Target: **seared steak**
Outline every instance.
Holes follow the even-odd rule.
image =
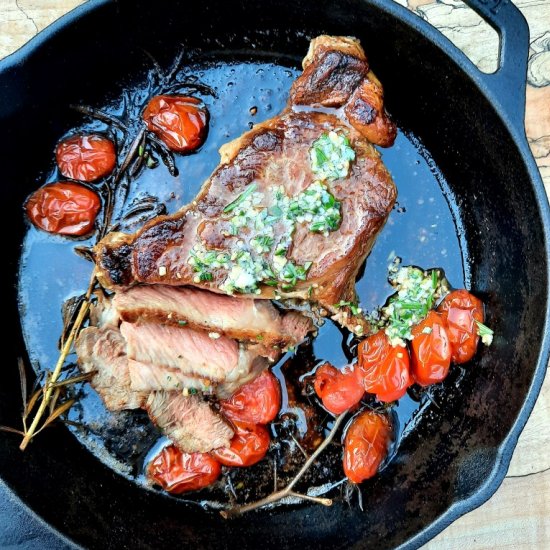
[[[216,448],[229,446],[234,433],[227,421],[213,411],[207,403],[197,396],[184,396],[179,392],[152,392],[148,397],[145,407],[151,419],[172,441],[179,448],[185,452],[207,452]]]
[[[180,370],[185,374],[205,378],[215,382],[232,381],[249,372],[253,361],[257,354],[253,349],[245,349],[234,340],[222,336],[210,337],[207,333],[186,328],[180,328],[151,323],[137,324],[122,322],[120,330],[127,343],[128,356],[132,359],[157,366],[165,366]]]
[[[180,326],[216,333],[241,341],[261,342],[267,347],[278,346],[282,349],[298,345],[313,328],[311,320],[296,312],[289,312],[283,315],[268,301],[240,299],[191,288],[160,285],[139,285],[125,291],[118,291],[111,302],[116,313],[122,320],[130,322],[157,322],[169,325]]]
[[[144,403],[147,397],[147,392],[134,391],[131,386],[126,349],[126,343],[118,329],[107,326],[101,328],[89,327],[81,331],[75,345],[79,361],[80,369],[85,373],[94,373],[90,381],[95,390],[99,393],[108,409],[112,411],[140,408]]]
[[[211,384],[210,380],[183,373],[180,369],[140,362],[133,359],[128,359],[128,365],[130,381],[130,387],[135,391],[149,392],[161,390],[170,391],[181,391],[185,388],[193,390],[198,390],[205,391],[208,386],[210,390],[215,389]]]
[[[384,112],[382,87],[370,70],[366,57],[358,41],[348,38],[323,36],[313,40],[304,62],[304,72],[293,84],[288,105],[282,114],[257,126],[239,138],[221,148],[221,164],[203,186],[195,200],[175,214],[154,218],[135,234],[110,233],[94,249],[100,283],[108,289],[125,289],[138,283],[199,286],[214,292],[264,298],[296,298],[318,303],[332,313],[340,323],[360,333],[366,329],[364,321],[353,318],[349,309],[339,307],[339,303],[356,301],[354,283],[358,271],[394,204],[396,193],[391,177],[372,143],[389,146],[395,138],[395,127]]]
[[[156,425],[171,438],[176,445],[186,452],[206,452],[219,447],[228,445],[233,433],[229,424],[198,395],[189,395],[189,388],[199,388],[204,389],[206,380],[183,375],[179,369],[166,369],[129,360],[126,353],[126,342],[119,330],[111,326],[101,327],[89,327],[83,330],[77,339],[76,346],[80,367],[83,372],[95,372],[90,382],[102,398],[108,410],[115,411],[126,409],[145,408]],[[170,380],[163,379],[167,372],[171,372],[170,379],[179,380],[182,384],[178,391],[151,391],[151,387],[158,389],[178,389],[174,385],[170,388]],[[222,386],[222,396],[226,397],[232,393],[231,386],[237,384],[233,382]],[[255,364],[245,378],[257,375]],[[139,385],[145,376],[153,377],[153,381],[149,380]],[[138,386],[138,392],[134,386]]]

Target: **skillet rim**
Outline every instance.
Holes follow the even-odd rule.
[[[433,26],[393,0],[362,0],[373,5],[421,34],[441,50],[474,83],[478,93],[482,94],[495,110],[519,151],[530,179],[543,228],[545,254],[547,261],[546,275],[548,295],[550,295],[550,204],[540,173],[528,144],[523,123],[519,125],[514,123],[512,114],[505,107],[501,97],[490,85],[490,78],[499,72],[491,74],[482,73],[465,54]],[[547,298],[543,336],[540,345],[537,363],[531,383],[519,412],[508,434],[499,446],[491,471],[485,482],[469,497],[456,501],[434,521],[399,546],[401,550],[417,548],[428,542],[457,519],[480,506],[493,496],[505,478],[518,439],[532,411],[544,380],[550,357],[550,302]],[[16,68],[23,70],[26,60],[59,32],[81,18],[114,0],[88,0],[52,23],[17,50],[0,61],[0,74]],[[0,488],[43,527],[54,533],[67,545],[78,548],[68,537],[46,522],[0,479]]]

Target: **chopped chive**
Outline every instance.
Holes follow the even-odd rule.
[[[310,225],[310,230],[313,232],[319,232],[323,231],[326,225],[325,222],[315,222]]]
[[[229,204],[224,208],[223,213],[228,213],[235,209],[239,205],[249,196],[256,190],[257,186],[254,182],[246,188],[234,201]]]
[[[153,157],[149,155],[147,158],[146,164],[148,168],[153,168],[157,167],[159,163],[158,160]]]
[[[420,311],[425,309],[427,307],[423,304],[419,303],[407,302],[395,301],[394,303],[400,308],[402,309],[414,311]]]
[[[481,339],[483,344],[490,346],[493,340],[494,331],[479,321],[476,320],[477,327],[477,332]]]
[[[278,220],[281,216],[282,218],[283,213],[282,209],[278,206],[276,205],[272,205],[274,206],[269,207],[267,211],[269,215]]]

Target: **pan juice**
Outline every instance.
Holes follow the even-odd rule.
[[[453,286],[462,288],[468,281],[462,264],[466,252],[460,238],[460,221],[454,213],[453,198],[442,175],[416,137],[400,132],[393,147],[380,152],[398,187],[398,201],[356,281],[360,305],[367,312],[383,304],[393,290],[387,281],[387,268],[393,257],[400,256],[403,264],[442,268]],[[203,99],[210,113],[209,133],[205,143],[195,155],[175,155],[179,176],[173,177],[161,162],[156,168],[143,170],[132,183],[125,205],[133,205],[151,196],[170,214],[191,201],[219,161],[218,148],[260,122],[276,115],[284,108],[290,86],[300,71],[294,67],[269,63],[264,60],[236,62],[203,62],[183,68],[177,78],[195,77],[215,90],[217,96],[193,94]],[[272,492],[275,470],[281,488],[305,461],[300,446],[313,448],[329,428],[332,417],[319,407],[315,398],[307,389],[308,378],[318,364],[327,361],[340,368],[354,359],[354,339],[328,319],[319,329],[317,337],[304,343],[295,352],[286,354],[273,368],[283,390],[282,412],[271,426],[272,446],[265,459],[253,467],[241,469],[225,469],[219,482],[207,489],[179,497],[206,508],[219,508],[229,501],[242,503],[258,499]],[[75,246],[93,246],[95,235],[86,240],[73,240],[41,232],[31,226],[23,242],[18,291],[22,329],[31,363],[38,376],[53,368],[58,356],[57,344],[62,328],[61,308],[64,301],[86,291],[93,265],[73,251]],[[143,411],[108,412],[90,385],[82,382],[69,390],[79,398],[68,414],[71,425],[67,427],[81,443],[100,460],[128,479],[152,490],[143,472],[147,461],[166,442]],[[310,494],[337,496],[344,488],[339,441],[329,446],[301,483],[310,488]],[[145,74],[120,97],[106,98],[104,105],[93,105],[114,116],[140,117],[140,99],[150,96],[150,81]],[[396,441],[393,452],[398,452],[400,438],[414,429],[415,419],[425,406],[427,395],[414,398],[407,395],[394,406]],[[109,128],[99,121],[87,121],[70,132],[106,132]],[[143,219],[122,222],[122,230],[136,231]],[[54,168],[46,180],[37,182],[37,186],[62,179]],[[74,363],[76,359],[73,353],[68,359]]]

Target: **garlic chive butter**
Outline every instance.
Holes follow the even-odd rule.
[[[311,169],[318,179],[323,180],[334,180],[347,177],[349,172],[350,164],[355,158],[355,152],[351,146],[349,140],[345,135],[332,131],[322,135],[313,143],[310,152]]]
[[[230,254],[209,250],[203,245],[197,245],[191,250],[188,262],[195,272],[194,282],[212,282],[217,270],[222,269],[228,273],[219,288],[226,293],[261,293],[259,285],[277,286],[286,291],[293,289],[300,281],[305,281],[312,263],[296,264],[287,258],[297,224],[306,225],[309,231],[327,236],[330,232],[338,229],[341,223],[341,205],[327,187],[326,181],[348,176],[350,162],[355,159],[355,154],[346,135],[330,132],[320,136],[313,144],[310,150],[311,168],[316,178],[305,190],[293,197],[286,196],[283,186],[261,192],[255,182],[251,183],[231,202],[224,207],[223,214],[225,225],[223,232],[226,237],[233,237],[237,239]]]

